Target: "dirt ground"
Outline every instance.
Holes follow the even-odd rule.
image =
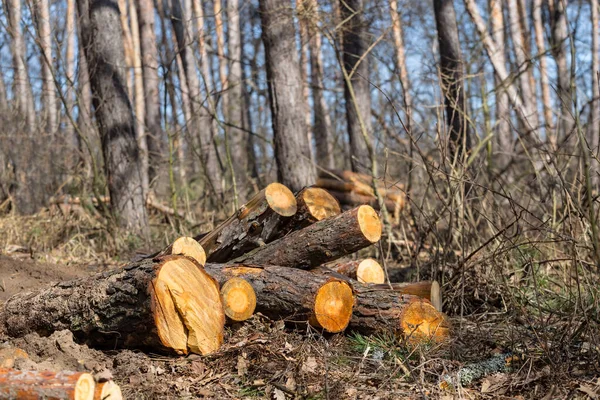
[[[513,338],[534,337],[533,333],[521,325],[506,325],[504,316],[474,316],[462,319],[452,318],[456,341],[441,347],[412,349],[384,338],[371,338],[349,335],[322,335],[309,327],[289,328],[281,321],[271,321],[257,314],[249,322],[227,327],[225,344],[219,353],[206,357],[197,356],[175,357],[128,349],[98,350],[76,342],[69,331],[54,332],[49,338],[31,334],[21,338],[0,338],[0,348],[17,347],[28,353],[30,359],[16,360],[15,368],[46,370],[86,370],[105,377],[110,376],[120,385],[126,399],[170,399],[203,398],[226,399],[264,398],[275,399],[378,399],[443,398],[598,398],[600,391],[598,376],[588,369],[589,363],[569,371],[540,363],[521,342],[519,351],[525,355],[516,356],[510,370],[490,375],[466,385],[444,385],[442,377],[455,377],[461,367],[487,359],[498,353],[516,349]],[[106,266],[58,265],[33,261],[24,253],[18,257],[0,256],[0,302],[18,292],[37,289],[52,282],[72,279],[103,270]]]

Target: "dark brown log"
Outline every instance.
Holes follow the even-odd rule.
[[[430,341],[441,343],[448,339],[450,334],[450,324],[444,314],[440,312],[428,301],[417,296],[400,294],[391,290],[373,290],[367,285],[356,283],[353,287],[356,294],[356,301],[351,321],[348,328],[365,334],[382,333],[387,332],[402,337],[410,343],[419,343]]]
[[[382,227],[378,215],[372,207],[363,205],[332,218],[320,221],[301,230],[293,232],[282,238],[259,248],[235,260],[233,262],[258,265],[278,265],[282,266],[308,269],[332,261],[378,242],[381,236]]]
[[[56,284],[35,292],[24,292],[11,297],[0,309],[0,331],[14,337],[19,337],[33,331],[45,335],[57,330],[70,329],[81,341],[102,346],[151,347],[159,350],[181,354],[194,353],[207,354],[217,350],[223,339],[224,319],[218,285],[199,265],[190,258],[182,256],[169,256],[156,260],[147,260],[86,278]]]
[[[20,399],[24,400],[33,399],[57,399],[80,400],[94,400],[95,382],[91,374],[82,372],[78,372],[64,371],[60,372],[44,371],[23,371],[11,369],[0,369],[0,398],[5,399]]]
[[[304,322],[308,321],[311,325],[332,333],[344,331],[350,320],[354,299],[351,286],[342,280],[330,277],[320,276],[296,269],[274,266],[264,266],[208,264],[204,267],[208,273],[219,281],[237,278],[242,278],[249,282],[256,294],[257,301],[256,310],[272,319],[277,320],[281,319],[292,322]]]
[[[287,220],[296,213],[297,207],[296,199],[291,191],[283,185],[276,183],[272,183],[258,193],[245,205],[240,208],[237,213],[219,225],[206,236],[196,238],[205,250],[208,262],[225,262],[242,255],[266,243],[273,241],[278,237],[280,229]]]

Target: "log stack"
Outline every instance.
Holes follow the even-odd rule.
[[[369,334],[388,331],[409,342],[444,341],[449,337],[448,321],[439,310],[439,287],[434,290],[432,284],[419,284],[418,288],[386,284],[383,269],[375,260],[340,260],[380,241],[382,228],[377,212],[369,205],[361,204],[342,213],[337,199],[322,188],[307,188],[294,195],[286,186],[274,183],[268,186],[230,217],[207,234],[182,238],[151,256],[118,269],[83,279],[55,284],[42,290],[15,295],[0,308],[0,332],[16,338],[33,331],[46,335],[61,329],[70,329],[78,339],[89,344],[113,348],[117,346],[148,348],[182,355],[190,353],[207,354],[216,352],[222,343],[225,323],[245,321],[257,311],[275,320],[283,320],[291,324],[309,324],[323,332],[335,333],[352,330]]]
[[[315,186],[325,189],[339,201],[343,205],[349,207],[354,207],[361,204],[367,204],[379,210],[379,203],[375,195],[373,188],[373,178],[368,175],[345,170],[321,170]],[[378,192],[383,196],[384,204],[388,211],[394,214],[397,220],[400,212],[406,203],[406,199],[402,185],[395,183],[376,181]]]

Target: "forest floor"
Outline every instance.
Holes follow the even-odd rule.
[[[155,354],[146,350],[94,349],[77,342],[69,331],[56,332],[47,338],[32,334],[19,338],[0,338],[0,348],[8,346],[21,348],[29,354],[30,360],[23,360],[16,366],[23,368],[62,370],[83,370],[110,375],[121,386],[125,399],[169,399],[192,398],[237,399],[255,398],[284,399],[393,399],[416,398],[529,398],[544,399],[567,398],[600,398],[600,378],[597,346],[581,340],[575,358],[570,351],[559,352],[557,342],[560,325],[548,321],[529,321],[527,314],[505,307],[484,307],[461,317],[455,302],[447,311],[453,326],[453,341],[442,346],[422,346],[414,349],[387,337],[368,337],[351,334],[323,335],[308,326],[291,328],[280,321],[272,321],[258,315],[243,323],[227,327],[225,344],[218,353],[207,357],[199,356],[175,357]],[[15,293],[41,288],[51,283],[85,276],[124,264],[134,253],[121,250],[101,251],[111,241],[92,228],[82,231],[81,221],[48,214],[31,217],[0,217],[0,304]],[[457,373],[462,368],[510,352],[505,370],[462,385],[456,384]],[[464,298],[480,297],[477,286],[454,287],[451,280],[443,289],[448,292],[462,290]],[[402,262],[388,262],[392,276],[402,275]],[[454,385],[443,384],[443,377],[452,377]],[[164,230],[169,225],[156,223],[153,229]],[[136,249],[136,242],[121,245],[128,249]]]

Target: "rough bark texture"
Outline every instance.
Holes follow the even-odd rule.
[[[235,260],[239,263],[263,265],[278,265],[286,267],[305,268],[312,268],[350,254],[377,242],[381,236],[381,223],[375,211],[370,206],[360,206],[335,217],[317,222],[301,230],[293,232],[280,239],[259,248]]]
[[[310,159],[310,147],[305,135],[307,130],[302,102],[302,83],[300,74],[292,9],[289,0],[259,0],[262,28],[262,39],[264,44],[272,124],[274,137],[275,155],[278,171],[278,180],[293,191],[297,191],[314,183],[316,179],[316,170]]]
[[[464,151],[468,151],[471,147],[470,130],[466,121],[467,105],[464,93],[464,68],[458,33],[458,29],[453,0],[433,0],[434,7],[440,55],[440,83],[445,99],[446,128],[449,132],[450,152],[451,156],[460,156]]]
[[[90,373],[66,371],[57,372],[47,371],[23,371],[12,369],[0,368],[0,397],[6,399],[58,399],[81,400],[93,400],[96,385],[93,377]]]
[[[158,54],[156,42],[154,6],[152,0],[137,0],[141,52],[142,62],[144,106],[144,121],[147,129],[146,134],[146,140],[148,155],[148,177],[150,184],[157,175],[161,165],[164,136],[161,125],[160,101],[158,69],[159,69]]]
[[[341,0],[339,5],[342,21],[347,21],[343,27],[343,67],[349,76],[352,89],[344,79],[344,90],[347,126],[348,130],[351,154],[352,171],[358,171],[360,167],[370,167],[371,164],[367,144],[363,135],[363,126],[368,137],[371,133],[371,106],[368,59],[367,51],[369,46],[367,37],[368,26],[364,14],[364,0]]]
[[[296,199],[291,191],[281,184],[273,183],[254,196],[247,204],[243,206],[231,217],[223,222],[208,234],[197,239],[206,252],[208,261],[213,262],[225,262],[231,260],[280,237],[282,228],[289,218],[295,214],[297,209]]]
[[[303,322],[307,321],[314,326],[321,327],[330,332],[340,332],[346,328],[352,311],[353,297],[350,285],[338,279],[315,275],[304,271],[278,266],[267,266],[208,264],[204,267],[208,273],[219,281],[238,277],[243,278],[250,283],[256,294],[256,310],[274,320],[283,320],[291,322]],[[319,304],[321,298],[317,296],[322,288],[333,290],[330,297]]]
[[[126,72],[118,3],[114,0],[82,0],[78,2],[84,51],[87,59],[96,117],[101,137],[112,210],[120,225],[138,234],[146,235],[148,231],[148,224],[145,206],[145,194],[143,190],[138,147],[136,141],[135,124],[132,107],[126,91]]]

